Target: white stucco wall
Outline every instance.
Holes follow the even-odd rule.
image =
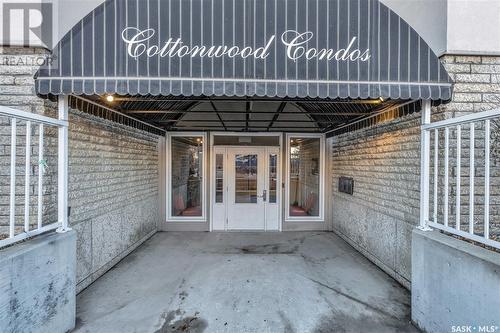
[[[500,0],[449,0],[448,7],[447,52],[451,54],[480,54],[485,55],[493,54],[495,55],[500,54]]]
[[[474,55],[495,55],[500,54],[500,0],[380,0],[403,18],[421,35],[438,56],[445,54]]]

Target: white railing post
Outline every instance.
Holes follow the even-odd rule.
[[[461,138],[462,136],[461,125],[457,125],[456,130],[456,150],[457,148],[456,155],[456,192],[455,197],[456,201],[455,205],[456,213],[455,212],[456,218],[456,222],[455,228],[460,231],[461,225],[461,150],[462,142]]]
[[[445,127],[445,134],[444,157],[444,187],[443,192],[444,190],[443,209],[444,209],[443,214],[443,218],[444,222],[443,223],[447,228],[449,223],[448,221],[449,213],[449,127]],[[438,221],[433,221],[436,223]]]
[[[11,238],[15,236],[15,204],[16,176],[16,153],[17,123],[17,119],[12,117],[11,122],[11,145],[10,168],[10,203],[9,226],[9,237]]]
[[[429,189],[430,167],[430,131],[423,128],[421,130],[421,173],[420,196],[420,223],[418,228],[424,231],[428,231],[433,230],[428,226],[429,216]],[[431,123],[431,100],[422,100],[421,122],[423,126]]]
[[[39,123],[39,137],[38,160],[38,193],[37,197],[38,201],[37,208],[37,224],[38,228],[42,228],[43,208],[43,175],[45,166],[44,157],[44,125]]]
[[[491,132],[490,121],[488,118],[485,122],[485,152],[484,150],[485,158],[485,162],[484,191],[484,238],[489,239],[489,217],[490,211],[489,207],[490,203],[490,138]]]
[[[61,225],[56,231],[60,233],[64,233],[71,230],[68,226],[68,139],[69,141],[68,132],[68,125],[64,126],[60,126],[58,130],[58,220]],[[58,96],[58,119],[62,121],[68,121],[68,117],[69,101],[68,96]]]
[[[24,221],[24,231],[29,233],[30,227],[30,184],[31,162],[31,121],[27,121],[26,124],[25,150],[25,192]]]
[[[433,212],[433,222],[437,222],[438,216],[438,193],[439,187],[438,189],[439,175],[439,129],[435,129],[434,132],[434,179]]]
[[[469,162],[469,233],[474,234],[474,210],[475,206],[474,202],[475,192],[474,182],[475,172],[475,123],[471,121],[470,126],[470,130],[469,147],[470,151]]]

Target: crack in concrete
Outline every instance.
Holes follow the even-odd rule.
[[[373,311],[385,316],[392,318],[396,320],[400,320],[401,319],[393,315],[370,304],[352,296],[335,288],[321,282],[312,278],[305,276],[303,276],[312,282],[332,291],[352,301],[362,305],[372,310]]]

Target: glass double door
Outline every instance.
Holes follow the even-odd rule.
[[[225,149],[225,163],[221,159],[223,154],[219,154],[219,165],[225,164],[225,168],[221,167],[217,169],[216,178],[216,201],[223,201],[225,208],[225,230],[253,230],[264,231],[279,230],[279,194],[278,190],[279,174],[278,156],[279,152],[279,147],[239,147]],[[220,223],[214,223],[214,226],[220,226]],[[227,200],[220,200],[225,196]],[[220,218],[214,215],[215,219]]]

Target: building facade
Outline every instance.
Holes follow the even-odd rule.
[[[499,26],[492,15],[500,10],[495,2],[465,10],[473,2],[433,1],[425,6],[394,1],[321,2],[254,1],[235,5],[227,0],[192,4],[187,1],[151,1],[138,2],[114,1],[82,5],[76,18],[60,18],[66,31],[59,31],[61,42],[53,49],[57,66],[40,69],[35,60],[50,55],[44,48],[3,46],[0,68],[0,105],[54,117],[63,102],[69,110],[68,203],[69,226],[78,233],[77,268],[78,291],[86,287],[157,231],[268,231],[329,230],[335,232],[405,286],[411,285],[411,233],[421,220],[421,139],[422,109],[433,103],[432,120],[441,120],[495,108],[500,100],[500,56],[499,35],[494,30]],[[57,221],[57,133],[46,128],[45,162],[43,214],[47,224]],[[9,229],[9,169],[2,167],[2,226]],[[2,165],[7,166],[11,156],[10,123],[2,123]],[[498,233],[498,193],[491,187],[491,234]],[[493,40],[475,39],[459,26],[463,19],[484,22],[469,25]],[[37,160],[39,129],[32,128],[32,172],[35,176],[40,164]],[[16,196],[16,233],[22,233],[25,200]],[[221,57],[198,57],[212,46],[227,47]],[[29,203],[30,224],[36,224],[37,206],[35,201]],[[17,159],[17,174],[24,175],[25,160]],[[428,13],[441,13],[433,24],[427,25]],[[17,177],[15,187],[24,192],[25,178]],[[32,198],[37,198],[36,176],[30,185]],[[257,25],[263,13],[275,15]],[[339,187],[340,177],[347,178],[346,188]],[[498,156],[493,153],[492,164],[498,168]],[[492,169],[492,179],[498,179],[498,169]],[[240,21],[250,29],[237,28]],[[22,122],[17,130],[25,132]],[[498,136],[491,141],[498,146]]]

